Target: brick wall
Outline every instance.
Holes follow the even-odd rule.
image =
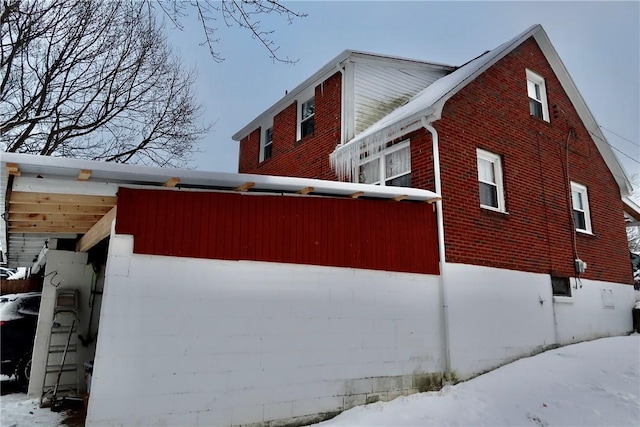
[[[570,221],[571,207],[566,176],[566,142],[571,128],[574,132],[569,140],[569,179],[587,187],[594,235],[576,234],[577,256],[589,264],[584,278],[631,284],[631,273],[618,186],[569,99],[534,40],[531,38],[468,85],[446,103],[441,119],[433,124],[439,133],[447,258],[449,262],[471,264],[565,276],[574,275],[573,227]],[[295,143],[295,103],[275,117],[274,154],[272,158],[258,165],[258,133],[253,133],[241,142],[240,172],[337,179],[329,167],[328,156],[340,139],[340,74],[337,73],[316,89],[316,135]],[[480,209],[477,181],[476,147],[502,155],[506,208],[508,215]],[[423,129],[406,136],[411,139],[412,187],[434,190],[432,151],[429,134]],[[550,115],[549,123],[529,115],[526,79],[527,68],[545,78]],[[554,104],[558,112],[554,118]]]
[[[284,176],[292,176],[333,180],[337,179],[329,164],[329,155],[340,141],[341,129],[341,73],[337,72],[315,88],[315,133],[296,142],[297,111],[298,103],[294,102],[275,115],[274,122],[272,157],[259,163],[260,138],[263,130],[259,128],[240,141],[239,172]]]
[[[570,193],[567,182],[566,142],[569,138],[569,179],[588,187],[593,235],[577,233],[576,242],[577,256],[589,264],[584,278],[625,283],[632,283],[619,189],[612,175],[537,44],[530,39],[467,86],[446,103],[441,119],[434,124],[439,133],[447,261],[567,276],[574,275],[574,253]],[[506,207],[507,215],[480,208],[477,178],[476,147],[502,155]],[[545,78],[550,114],[550,124],[529,115],[525,69],[530,69]],[[418,169],[427,168],[431,161],[430,137],[424,130],[412,137],[413,186],[433,190],[431,170],[425,175]],[[558,114],[554,118],[553,105],[558,106]]]

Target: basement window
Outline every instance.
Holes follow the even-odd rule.
[[[561,277],[551,276],[551,282],[552,286],[553,296],[571,297],[571,291],[570,282],[568,277]]]
[[[359,170],[358,182],[368,184],[387,186],[411,187],[411,158],[409,140],[394,145],[377,153],[370,155],[366,153],[362,155]]]
[[[547,102],[545,81],[544,78],[533,72],[527,69],[526,71],[527,83],[527,90],[529,101],[530,115],[541,119],[545,121],[549,122],[549,112]]]
[[[576,231],[587,233],[592,233],[591,223],[587,190],[585,186],[571,181],[571,187],[572,203],[574,224]]]
[[[479,189],[480,207],[501,212],[505,212],[505,208],[503,182],[503,178],[501,160],[500,156],[490,152],[481,149],[477,149],[477,162]]]

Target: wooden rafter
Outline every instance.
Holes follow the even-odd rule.
[[[254,182],[246,182],[241,185],[235,188],[235,191],[243,192],[247,191],[256,185],[255,184]]]
[[[86,252],[109,235],[111,231],[111,224],[116,217],[117,207],[115,206],[89,230],[85,234],[76,245],[76,250],[80,252]]]
[[[396,201],[401,201],[408,198],[410,196],[406,195],[399,195],[395,197],[392,199]]]
[[[19,169],[19,165],[15,163],[7,163],[6,166],[7,173],[12,176],[20,176],[21,174],[20,170]]]
[[[302,189],[296,192],[299,194],[306,195],[314,191],[314,187],[306,187]]]
[[[163,185],[165,187],[174,187],[180,182],[180,178],[176,177],[172,177],[165,181]]]
[[[46,193],[26,192],[18,192],[14,191],[11,195],[10,203],[36,204],[41,205],[53,204],[54,205],[71,205],[94,206],[113,206],[116,204],[117,196],[97,196],[89,195],[67,194]]]
[[[91,175],[91,170],[83,169],[78,173],[77,180],[84,181],[90,180],[89,179]]]
[[[356,199],[364,195],[364,193],[363,191],[359,191],[351,194],[348,196],[354,199]]]

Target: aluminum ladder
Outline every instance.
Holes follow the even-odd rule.
[[[58,410],[67,399],[76,400],[80,399],[79,394],[78,342],[78,295],[76,290],[57,290],[51,332],[49,340],[42,394],[40,402],[41,407],[51,406],[52,410]]]

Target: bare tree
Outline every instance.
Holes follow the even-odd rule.
[[[217,34],[219,29],[215,26],[219,20],[227,27],[236,27],[246,30],[260,43],[264,46],[273,60],[279,62],[293,63],[298,61],[279,54],[279,47],[272,38],[274,31],[262,28],[261,18],[272,15],[285,19],[288,23],[292,23],[294,19],[306,17],[305,13],[295,11],[284,5],[280,0],[223,0],[219,1],[211,0],[163,0],[157,1],[147,0],[152,7],[158,6],[161,11],[169,18],[178,29],[183,29],[182,20],[190,10],[194,11],[202,27],[204,38],[203,44],[207,45],[213,59],[220,63],[223,59],[216,46],[219,41]]]
[[[0,17],[1,39],[0,62],[0,147],[6,151],[158,165],[184,166],[195,149],[198,140],[210,127],[199,124],[201,107],[195,100],[192,88],[195,78],[194,73],[183,69],[179,60],[168,47],[163,28],[156,23],[155,14],[149,2],[86,0],[4,0]]]

